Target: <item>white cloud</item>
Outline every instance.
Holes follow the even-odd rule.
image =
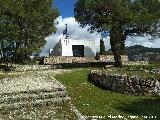
[[[42,50],[41,54],[39,55],[44,56],[48,55],[48,52],[50,48],[51,50],[60,39],[63,35],[63,31],[65,28],[65,24],[68,24],[68,28],[69,38],[79,40],[79,39],[86,40],[95,40],[96,42],[96,47],[98,52],[99,50],[99,42],[101,35],[98,33],[97,32],[91,33],[88,31],[87,32],[87,27],[82,29],[79,25],[78,22],[76,22],[74,17],[70,17],[66,18],[59,17],[57,20],[59,24],[57,25],[56,26],[57,30],[56,34],[53,34],[47,37],[46,38],[47,43],[46,44]]]
[[[60,39],[63,35],[63,31],[65,28],[65,24],[68,24],[68,33],[70,34],[69,37],[70,38],[80,40],[78,39],[89,40],[95,40],[96,42],[96,48],[98,52],[99,50],[99,43],[101,36],[100,34],[96,32],[92,33],[91,34],[88,30],[87,32],[87,27],[82,29],[79,25],[78,22],[76,22],[74,17],[62,18],[61,16],[57,18],[57,20],[59,24],[56,25],[57,30],[56,34],[53,34],[45,38],[47,39],[45,39],[47,42],[45,46],[44,46],[41,53],[40,52],[40,56],[47,56],[49,52],[49,49],[52,49],[55,45]],[[148,47],[153,47],[160,48],[160,39],[150,40],[149,41],[147,37],[133,37],[135,38],[128,37],[128,38],[125,43],[127,47],[128,46],[132,46],[138,44],[138,45],[142,45]],[[106,50],[110,49],[110,46],[109,37],[108,37],[104,39],[106,48]]]
[[[125,43],[127,47],[128,46],[141,45],[146,47],[155,48],[160,48],[160,39],[153,39],[153,40],[149,38],[151,37],[128,37],[128,38]]]

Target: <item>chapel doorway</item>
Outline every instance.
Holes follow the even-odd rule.
[[[84,57],[84,45],[72,45],[73,56],[76,57]]]

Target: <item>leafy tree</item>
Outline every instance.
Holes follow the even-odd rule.
[[[59,14],[56,8],[57,7],[53,7],[53,1],[51,0],[4,0],[0,0],[0,16],[1,14],[0,23],[0,30],[1,28],[0,34],[0,38],[1,50],[3,54],[3,57],[5,54],[7,58],[13,58],[14,61],[19,62],[23,62],[28,59],[32,52],[38,51],[40,48],[44,46],[45,42],[45,37],[47,36],[56,30],[54,25],[54,21],[58,16]],[[10,54],[9,56],[7,55]]]
[[[100,40],[100,55],[105,55],[105,47],[104,42],[102,37]]]
[[[76,20],[81,24],[81,27],[84,27],[88,25],[90,26],[90,31],[92,32],[96,30],[96,31],[100,32],[109,30],[110,32],[110,42],[112,51],[114,55],[115,62],[115,66],[118,67],[122,67],[121,57],[120,55],[124,47],[124,43],[128,35],[129,36],[133,36],[138,35],[142,36],[150,34],[150,35],[155,36],[160,36],[160,1],[158,0],[78,0],[76,4],[75,5],[75,10],[74,8],[75,16]]]

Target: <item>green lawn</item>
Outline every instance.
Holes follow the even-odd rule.
[[[144,78],[152,77],[158,79],[160,82],[160,74],[155,71],[156,69],[160,69],[160,64],[150,64],[148,65],[139,65],[125,66],[122,68],[117,68],[111,67],[113,68],[107,68],[103,70],[107,71],[107,73],[112,74],[127,74],[129,76],[136,76],[134,75]]]
[[[158,117],[155,119],[160,119],[160,98],[149,97],[145,96],[130,96],[112,92],[96,87],[96,86],[88,81],[88,76],[87,76],[90,70],[89,68],[85,68],[87,69],[75,70],[74,72],[65,74],[63,75],[56,75],[56,79],[60,81],[66,86],[73,103],[82,114],[82,115],[87,116],[105,116],[104,120],[105,119],[110,119],[109,115],[116,116],[121,115],[128,119],[129,117],[127,116],[134,115],[139,117],[135,120],[143,120],[142,116],[146,116],[151,117],[151,116],[156,117],[154,116]],[[115,119],[118,120],[118,118]]]

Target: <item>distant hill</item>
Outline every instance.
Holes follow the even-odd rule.
[[[135,45],[135,46],[126,47],[125,50],[125,54],[128,55],[129,60],[138,61],[159,61],[160,63],[160,48],[150,48],[139,45]],[[111,55],[112,53],[112,51],[110,50],[108,51],[106,51],[107,56],[108,55]]]
[[[128,55],[141,55],[139,54],[146,55],[159,54],[160,56],[160,48],[150,48],[139,45],[135,45],[135,46],[126,47],[125,49],[125,53]]]
[[[125,47],[125,54],[130,55],[149,55],[156,54],[160,55],[160,48],[153,48],[145,47],[141,45],[135,45],[133,46]],[[112,54],[111,48],[110,50],[106,51],[106,54]]]

